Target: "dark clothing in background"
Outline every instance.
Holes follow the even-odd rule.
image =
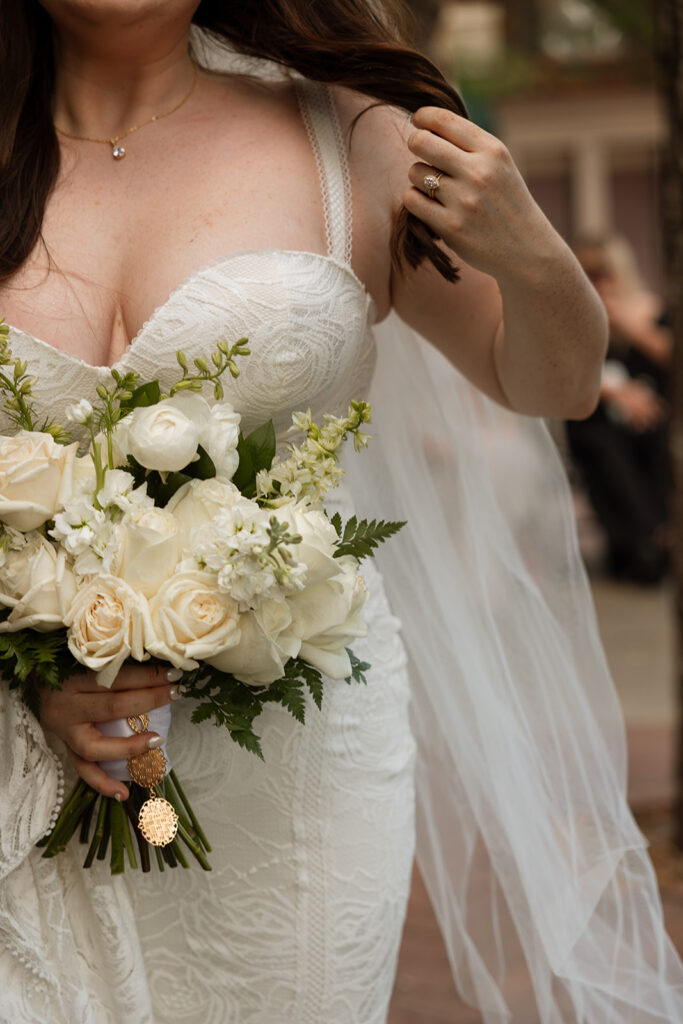
[[[671,476],[669,453],[669,423],[666,419],[654,430],[638,433],[612,416],[608,403],[601,401],[595,413],[586,420],[568,422],[566,426],[569,449],[582,477],[595,512],[606,534],[608,543],[608,567],[613,575],[643,583],[658,582],[666,570],[668,558],[662,542],[663,527],[667,524]],[[631,378],[644,381],[667,398],[668,376],[667,370],[653,364],[639,350],[611,343],[607,358],[621,363]]]

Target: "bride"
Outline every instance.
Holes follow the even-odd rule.
[[[338,412],[372,388],[376,437],[334,499],[340,508],[371,507],[411,523],[381,568],[368,567],[368,637],[356,651],[373,664],[366,687],[329,686],[321,715],[311,708],[304,730],[274,707],[260,719],[264,764],[206,726],[194,727],[174,677],[142,666],[123,669],[111,693],[82,675],[44,697],[40,726],[3,687],[0,760],[0,1019],[10,1023],[380,1024],[386,1020],[409,885],[417,815],[417,854],[442,926],[459,989],[489,1023],[683,1021],[683,972],[664,931],[652,869],[624,800],[623,735],[567,513],[565,482],[540,422],[519,419],[546,461],[543,522],[533,544],[516,545],[489,453],[512,413],[580,419],[595,407],[606,336],[603,309],[568,249],[535,205],[503,145],[466,119],[460,100],[430,64],[403,44],[390,0],[200,0],[0,0],[0,312],[11,325],[10,342],[37,374],[39,399],[57,420],[67,404],[92,394],[114,365],[170,381],[178,348],[202,355],[221,337],[249,336],[252,353],[230,396],[247,428],[271,416],[281,432],[296,408]],[[215,849],[211,876],[195,870],[112,877],[101,863],[82,871],[77,843],[47,862],[33,846],[55,820],[66,776],[79,775],[102,793],[126,799],[127,787],[105,775],[97,762],[130,757],[158,738],[104,738],[94,724],[170,703],[175,721],[168,747]]]

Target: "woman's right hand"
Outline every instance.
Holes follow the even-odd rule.
[[[103,736],[94,723],[135,716],[165,705],[182,695],[177,684],[168,682],[165,667],[140,664],[123,666],[110,690],[99,686],[93,672],[79,673],[65,682],[60,690],[45,689],[41,695],[41,724],[65,742],[68,754],[79,776],[102,795],[126,800],[129,794],[126,784],[111,778],[98,766],[97,761],[126,759],[150,749],[149,744],[159,734],[148,732],[125,738],[111,738]]]

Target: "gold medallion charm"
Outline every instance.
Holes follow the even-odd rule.
[[[132,780],[144,788],[150,788],[160,783],[166,775],[168,768],[168,761],[161,749],[153,749],[127,759],[127,764]]]
[[[134,782],[145,788],[151,788],[161,783],[168,771],[168,762],[162,750],[157,748],[130,757],[127,762],[128,770]],[[150,723],[147,714],[137,716],[129,716],[127,721],[131,729],[136,733],[146,732]]]
[[[153,796],[144,803],[140,809],[138,820],[138,826],[145,840],[152,845],[162,847],[171,843],[177,834],[178,824],[178,816],[170,803],[161,797]]]

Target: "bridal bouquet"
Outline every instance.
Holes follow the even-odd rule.
[[[178,351],[178,381],[163,395],[158,380],[141,381],[138,374],[111,369],[111,383],[67,409],[67,424],[51,422],[37,411],[27,364],[11,353],[7,327],[0,322],[0,398],[16,433],[0,437],[0,653],[11,683],[37,715],[43,686],[57,688],[77,671],[93,670],[100,686],[111,687],[124,662],[154,660],[175,667],[186,697],[196,699],[192,722],[212,720],[242,746],[262,757],[254,722],[267,703],[278,702],[303,724],[307,690],[320,708],[325,678],[363,681],[369,665],[357,659],[347,645],[367,632],[361,614],[367,593],[358,562],[401,527],[401,523],[328,517],[321,506],[326,493],[340,482],[339,451],[348,437],[358,452],[369,442],[361,427],[371,419],[368,403],[352,402],[345,418],[326,415],[321,426],[306,412],[293,415],[292,433],[298,437],[277,451],[272,421],[243,436],[239,415],[224,398],[223,375],[239,376],[238,360],[249,355],[247,339],[219,343],[209,358],[189,361]],[[105,770],[128,783],[131,797],[122,804],[78,780],[49,836],[41,841],[46,858],[61,853],[77,831],[87,850],[84,867],[109,854],[112,874],[137,865],[134,839],[143,871],[150,869],[152,849],[160,869],[188,864],[181,842],[207,870],[210,846],[163,748],[154,749],[123,762],[105,763]],[[128,735],[154,728],[166,741],[171,709],[167,708],[98,727],[108,735]],[[213,388],[214,405],[202,396],[203,387]],[[84,440],[70,440],[69,431],[75,428]]]

